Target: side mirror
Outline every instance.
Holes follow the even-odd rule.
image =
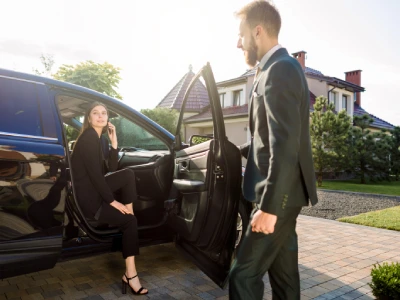
[[[193,135],[190,137],[189,144],[191,146],[196,145],[213,139],[213,135]]]

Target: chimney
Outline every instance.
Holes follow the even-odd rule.
[[[357,85],[360,86],[361,86],[361,74],[362,70],[357,70],[353,71],[345,72],[346,77],[345,78],[346,81]],[[360,106],[361,106],[361,96],[360,92],[357,92],[356,95],[356,104]]]
[[[297,59],[301,66],[302,66],[303,70],[305,69],[305,65],[306,53],[308,53],[304,51],[300,51],[298,52],[292,53],[293,57]]]

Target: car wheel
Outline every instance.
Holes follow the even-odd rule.
[[[242,196],[239,202],[239,207],[237,221],[236,239],[235,244],[235,249],[240,245],[246,229],[248,225],[249,221],[249,215],[247,211],[244,202],[243,203],[244,199],[243,200]]]

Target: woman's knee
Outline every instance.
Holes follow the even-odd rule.
[[[137,219],[135,215],[130,214],[126,214],[124,215],[125,221],[123,227],[127,228],[132,227],[137,228]]]
[[[128,181],[135,181],[135,174],[133,170],[129,169],[125,169],[125,175]]]

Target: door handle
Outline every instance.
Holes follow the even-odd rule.
[[[183,161],[179,163],[179,171],[182,172],[187,172],[189,171],[188,168],[189,165],[187,161]]]

